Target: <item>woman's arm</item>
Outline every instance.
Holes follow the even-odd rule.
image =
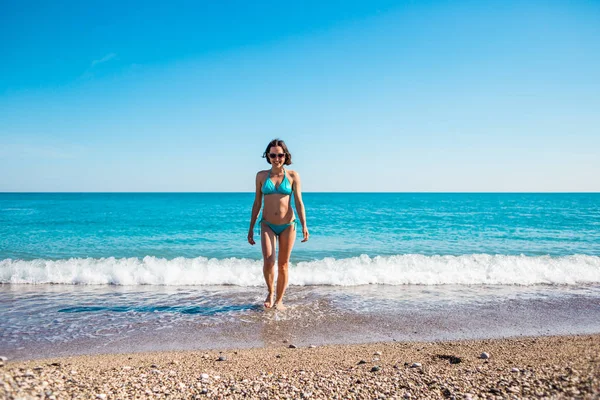
[[[256,244],[253,238],[254,234],[254,228],[260,209],[262,205],[262,198],[260,176],[260,172],[258,172],[256,176],[255,185],[255,197],[252,209],[250,224],[248,235],[248,242],[252,245]]]
[[[306,219],[305,210],[302,198],[301,187],[301,181],[300,176],[298,172],[294,172],[293,190],[296,209],[302,226],[303,239],[302,242],[306,242],[309,237],[309,232],[307,226]]]

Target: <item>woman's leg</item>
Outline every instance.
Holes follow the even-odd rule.
[[[274,288],[275,268],[275,258],[276,236],[272,230],[263,222],[261,224],[261,242],[263,257],[263,273],[268,290],[268,294],[263,305],[267,308],[271,308],[274,303],[274,296],[275,292]]]
[[[285,309],[282,301],[288,282],[288,270],[290,257],[296,237],[296,233],[295,224],[292,224],[279,235],[278,271],[277,286],[277,291],[275,303],[275,307],[280,310]]]

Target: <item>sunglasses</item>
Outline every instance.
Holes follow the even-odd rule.
[[[285,156],[285,154],[283,153],[276,154],[274,153],[269,153],[269,157],[272,159],[279,158],[284,158]]]

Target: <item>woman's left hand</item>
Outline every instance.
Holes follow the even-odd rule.
[[[303,236],[303,240],[300,242],[307,242],[309,238],[309,232],[307,227],[305,225],[302,229]]]

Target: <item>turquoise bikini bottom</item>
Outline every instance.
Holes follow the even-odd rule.
[[[296,227],[297,221],[296,219],[295,219],[289,223],[283,224],[274,224],[270,223],[263,219],[261,219],[261,222],[263,222],[274,232],[277,237],[289,227],[293,225]]]

